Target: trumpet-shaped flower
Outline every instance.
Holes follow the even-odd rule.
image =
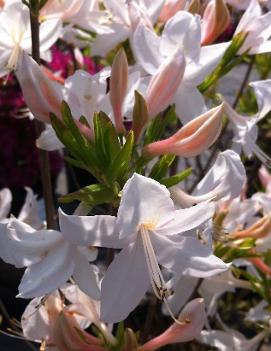
[[[104,4],[111,16],[111,24],[108,28],[111,30],[106,33],[102,33],[97,36],[92,46],[92,55],[105,56],[109,51],[128,38],[131,38],[139,19],[144,21],[149,26],[156,22],[163,5],[164,0],[155,0],[157,1],[147,0],[126,1],[124,0],[105,0]]]
[[[241,146],[245,154],[250,157],[254,154],[259,160],[267,166],[271,168],[271,158],[263,152],[260,148],[256,143],[257,138],[258,134],[258,128],[256,124],[259,120],[258,116],[256,115],[250,117],[248,116],[243,116],[239,114],[225,101],[225,112],[229,119],[231,123],[234,133],[234,137],[233,141]]]
[[[19,268],[27,267],[19,287],[19,296],[26,298],[38,297],[53,291],[63,285],[72,275],[74,280],[82,290],[94,298],[98,299],[100,294],[97,282],[97,267],[89,264],[88,260],[92,260],[96,258],[96,254],[91,256],[84,253],[81,248],[66,240],[61,232],[54,230],[36,230],[30,226],[14,218],[10,218],[7,227],[0,227],[0,237],[1,247],[0,254],[2,259],[6,262],[14,265]]]
[[[175,210],[173,202],[167,189],[155,181],[135,173],[127,182],[123,188],[121,201],[117,216],[115,230],[108,235],[108,231],[101,231],[95,235],[93,217],[67,216],[60,212],[60,223],[66,236],[81,245],[84,243],[88,245],[109,247],[122,249],[110,265],[102,282],[101,291],[101,319],[110,322],[116,322],[124,319],[138,304],[151,284],[156,297],[165,301],[170,292],[167,288],[159,264],[172,271],[182,271],[195,276],[205,277],[227,269],[227,265],[213,255],[210,248],[203,245],[195,237],[180,235],[182,233],[197,227],[212,217],[214,210],[213,203],[206,203],[182,210]]]
[[[238,332],[233,329],[226,327],[225,331],[221,330],[203,330],[198,340],[203,343],[216,347],[220,351],[256,351],[259,344],[266,336],[268,332],[264,331],[259,333],[254,337],[248,340],[242,333]]]
[[[100,321],[99,313],[100,305],[98,301],[92,299],[81,291],[76,285],[68,284],[49,295],[33,299],[26,308],[22,316],[21,322],[24,336],[28,339],[37,342],[45,342],[48,347],[53,346],[60,343],[61,336],[64,331],[59,333],[59,319],[61,312],[67,312],[66,317],[72,317],[74,323],[76,322],[81,331],[93,324],[99,329],[109,343],[113,344],[115,343],[115,339],[105,324]],[[89,335],[88,339],[95,345],[100,345],[102,341]],[[72,304],[66,305],[64,298]]]
[[[2,76],[10,70],[16,69],[18,60],[21,50],[31,53],[32,48],[30,22],[29,9],[19,1],[14,1],[5,6],[3,10],[0,13],[0,76]],[[43,57],[47,58],[42,54],[46,54],[47,50],[54,44],[61,34],[61,25],[59,19],[54,19],[43,22],[40,26],[40,50]]]
[[[243,33],[247,35],[247,36],[240,50],[239,49],[239,54],[242,54],[247,51],[251,54],[259,54],[269,52],[271,51],[271,40],[269,40],[271,36],[271,11],[270,11],[263,15],[261,7],[258,0],[251,0],[244,14],[240,20],[235,32],[235,34]]]
[[[221,200],[226,201],[231,200],[240,195],[246,181],[246,172],[238,154],[231,150],[227,150],[220,153],[215,162],[211,168],[201,181],[200,181],[191,195],[187,194],[178,186],[173,186],[170,190],[172,197],[177,203],[183,207],[187,207],[200,202],[213,199],[215,201]]]
[[[169,19],[164,28],[160,37],[151,29],[141,22],[137,27],[133,36],[132,46],[134,55],[137,61],[146,72],[152,76],[155,75],[160,66],[169,59],[173,55],[177,48],[183,53],[186,64],[182,80],[178,80],[179,83],[175,94],[168,103],[175,104],[176,108],[176,113],[184,124],[206,111],[204,100],[197,87],[214,68],[224,53],[229,43],[201,47],[201,31],[200,16],[196,16],[184,11],[179,11],[173,17]],[[160,99],[158,94],[157,99]]]
[[[80,26],[79,27],[99,34],[110,33],[113,31],[110,28],[111,21],[110,14],[106,11],[101,11],[98,2],[95,0],[67,0],[64,2],[60,0],[48,0],[42,8],[40,12],[40,19],[45,20],[54,18],[61,19],[64,23],[68,22],[70,25],[63,27],[64,36],[66,39],[66,33],[68,33],[71,28],[74,30],[74,33],[78,33],[75,27],[71,27],[71,25]]]
[[[222,119],[224,111],[224,106],[223,104],[212,109],[189,122],[176,133],[167,139],[166,139],[152,143],[144,147],[143,152],[146,156],[154,156],[166,154],[172,154],[187,157],[192,157],[197,155],[209,148],[216,140],[220,133],[222,125]]]

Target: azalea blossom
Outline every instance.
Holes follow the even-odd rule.
[[[0,76],[3,76],[11,70],[16,69],[21,49],[31,54],[32,48],[29,9],[18,0],[6,4],[4,8],[0,13]],[[57,18],[43,22],[40,26],[40,48],[41,56],[46,59],[47,57],[48,49],[53,45],[60,36],[61,32],[61,23]]]
[[[174,272],[182,271],[194,276],[204,277],[228,269],[227,265],[212,254],[211,250],[200,243],[197,238],[180,234],[197,227],[211,218],[214,208],[212,203],[206,203],[182,210],[175,210],[173,202],[167,189],[155,181],[135,173],[128,181],[123,188],[121,201],[116,220],[115,232],[101,231],[99,235],[94,235],[96,217],[74,216],[67,216],[60,212],[60,223],[66,236],[78,244],[83,245],[101,246],[122,249],[109,266],[101,285],[101,319],[110,322],[116,322],[124,319],[138,304],[151,284],[153,290],[158,299],[165,300],[170,293],[163,277],[159,264]],[[106,228],[106,217],[105,218],[104,227]],[[75,237],[73,232],[78,232]]]
[[[160,37],[150,28],[145,25],[141,22],[137,27],[133,35],[132,48],[136,60],[145,71],[152,76],[159,70],[161,65],[171,57],[176,50],[182,51],[186,64],[182,80],[178,79],[179,84],[175,94],[169,103],[175,104],[177,115],[183,123],[186,123],[207,110],[204,100],[197,87],[214,68],[224,53],[230,43],[225,43],[201,47],[201,29],[200,16],[196,16],[184,11],[179,11],[172,17],[167,22]]]
[[[15,218],[11,218],[7,226],[0,228],[0,239],[1,243],[0,256],[5,262],[12,264],[19,268],[27,267],[24,274],[19,287],[19,296],[26,298],[38,297],[53,291],[62,285],[72,276],[74,280],[80,287],[85,292],[94,298],[98,299],[100,295],[97,280],[97,267],[89,264],[89,260],[92,261],[96,258],[96,252],[87,248],[81,248],[66,240],[60,231],[43,229],[37,230]]]
[[[87,30],[102,34],[111,32],[110,27],[111,22],[109,13],[100,10],[98,2],[95,0],[69,0],[64,2],[60,0],[48,0],[45,4],[41,9],[40,14],[40,20],[42,21],[50,19],[60,19],[64,22],[62,23],[67,22],[72,25],[79,26],[84,29]],[[65,34],[66,30],[71,30],[70,26],[63,26],[63,36],[66,38]],[[75,33],[77,32],[75,29]]]
[[[215,201],[227,201],[232,200],[236,197],[239,196],[246,182],[246,174],[245,169],[238,154],[231,150],[227,150],[220,153],[212,167],[198,184],[192,194],[190,195],[186,193],[178,186],[171,187],[170,190],[172,197],[176,203],[183,207],[187,207],[200,202],[213,199]]]
[[[107,33],[99,34],[96,38],[92,45],[92,54],[95,56],[100,56],[104,57],[108,52],[122,42],[131,37],[139,20],[143,20],[148,26],[152,26],[156,21],[163,5],[164,0],[158,0],[154,1],[150,0],[135,0],[127,2],[124,0],[104,0],[105,5],[111,15],[112,22],[109,27],[111,31]]]
[[[256,143],[258,131],[257,124],[259,120],[258,115],[250,116],[243,116],[239,114],[225,101],[225,111],[231,123],[234,133],[234,137],[233,141],[239,146],[241,146],[245,154],[250,158],[253,154],[265,165],[271,168],[271,159],[268,155],[264,153]]]
[[[245,12],[240,20],[234,34],[245,33],[247,36],[238,54],[242,54],[247,51],[251,54],[259,54],[269,52],[271,51],[271,40],[269,40],[271,35],[271,11],[263,14],[261,7],[258,0],[251,0]]]
[[[248,340],[244,335],[239,332],[235,331],[235,330],[224,326],[225,331],[221,330],[203,330],[198,340],[204,343],[216,347],[220,351],[256,351],[259,344],[267,335],[266,330],[259,333],[254,337]]]
[[[33,299],[26,308],[22,316],[21,322],[24,336],[28,339],[37,342],[41,342],[45,343],[47,347],[60,346],[63,342],[63,334],[65,333],[67,338],[68,334],[63,330],[60,320],[63,316],[60,315],[64,312],[64,317],[83,332],[89,342],[94,345],[101,345],[102,341],[82,331],[87,328],[93,323],[101,332],[105,338],[110,344],[114,344],[116,341],[114,337],[108,329],[106,325],[100,321],[99,313],[100,305],[99,301],[94,300],[85,294],[75,285],[68,284],[63,286],[60,290],[43,297]],[[71,339],[74,342],[78,341],[74,334]],[[64,303],[64,298],[68,300],[70,304]],[[59,349],[62,350],[61,346]]]

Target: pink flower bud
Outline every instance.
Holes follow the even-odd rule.
[[[248,228],[243,230],[231,232],[231,236],[235,238],[248,238],[246,237],[255,238],[261,238],[266,236],[270,233],[271,229],[271,219],[270,215],[266,215],[260,219],[255,223]]]
[[[54,343],[60,351],[72,351],[76,350],[87,351],[105,351],[105,348],[102,347],[102,341],[81,329],[79,325],[73,316],[73,312],[66,308],[59,314],[58,318],[55,323],[54,328]]]
[[[228,9],[226,5],[223,0],[211,0],[208,4],[204,12],[202,22],[202,32],[201,45],[207,45],[213,43],[228,27],[230,23],[230,14]]]
[[[258,175],[261,182],[262,186],[266,188],[266,192],[267,194],[271,194],[271,175],[266,168],[267,167],[261,166],[261,168],[259,170]]]
[[[222,125],[222,119],[224,111],[224,104],[222,104],[210,110],[194,119],[181,128],[177,133],[167,139],[149,144],[143,150],[144,156],[155,156],[167,154],[171,154],[186,157],[192,157],[198,155],[210,147],[217,139],[220,133]]]
[[[151,340],[139,348],[138,351],[153,351],[166,345],[175,343],[186,342],[190,341],[197,337],[200,333],[204,325],[206,317],[204,300],[202,298],[198,298],[191,301],[185,306],[183,310],[180,314],[178,319],[181,323],[179,324],[175,323],[170,327],[162,334],[155,338]]]
[[[170,18],[174,16],[177,12],[184,9],[186,2],[186,0],[167,0],[164,5],[162,9],[159,17],[159,21],[163,23],[167,22]]]
[[[111,75],[110,82],[110,88],[109,95],[114,114],[115,123],[116,129],[119,133],[124,133],[125,129],[123,122],[122,110],[122,106],[126,95],[128,82],[128,64],[125,52],[123,49],[120,49],[116,55],[113,62]]]
[[[146,96],[146,101],[148,108],[150,118],[154,117],[160,112],[164,110],[171,102],[183,78],[185,70],[185,59],[183,54],[181,50],[177,49],[172,55],[168,57],[166,61],[162,64],[160,66],[157,71],[152,78],[147,89]]]
[[[30,110],[37,119],[46,123],[50,123],[50,111],[58,115],[60,110],[61,102],[63,100],[62,93],[62,86],[48,78],[43,72],[40,66],[31,58],[30,58],[26,52],[21,52],[18,62],[17,69],[15,73],[23,92],[24,98]]]

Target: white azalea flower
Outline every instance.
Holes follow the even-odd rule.
[[[150,0],[134,0],[130,1],[120,0],[105,0],[104,3],[112,17],[112,23],[109,27],[111,32],[102,34],[98,34],[92,46],[92,54],[94,55],[105,56],[109,51],[128,38],[131,38],[134,30],[139,20],[142,20],[150,26],[156,22],[164,2],[164,0],[158,0],[154,1]]]
[[[261,340],[267,336],[266,330],[259,333],[254,337],[250,339],[248,339],[242,334],[230,328],[226,328],[226,331],[218,330],[203,330],[197,340],[206,344],[216,347],[220,351],[256,351],[259,344]]]
[[[225,104],[225,111],[231,123],[234,134],[233,142],[236,143],[237,148],[242,148],[244,152],[248,157],[252,157],[254,154],[266,167],[271,167],[271,158],[265,153],[261,149],[256,143],[258,135],[258,129],[257,124],[259,121],[258,115],[248,116],[243,116],[235,111],[226,101]]]
[[[93,265],[89,265],[88,261],[90,257],[85,255],[82,248],[66,240],[61,232],[54,230],[36,230],[32,227],[20,221],[15,218],[11,218],[7,227],[0,229],[0,257],[6,262],[14,265],[19,268],[27,267],[19,287],[19,297],[29,298],[42,296],[53,291],[62,285],[72,276],[74,280],[83,291],[92,297],[98,299],[100,294],[97,282],[97,268]],[[96,254],[93,258],[95,260]]]
[[[8,3],[0,14],[0,76],[5,75],[8,71],[16,68],[21,49],[31,54],[32,48],[30,22],[29,9],[19,1]],[[48,55],[44,56],[49,48],[54,44],[61,34],[61,27],[59,19],[53,19],[43,22],[40,26],[40,49],[42,57],[46,58]]]
[[[213,203],[204,203],[191,208],[176,211],[167,189],[155,181],[135,173],[127,182],[123,188],[121,201],[116,221],[116,230],[109,232],[105,230],[95,234],[95,217],[67,216],[60,212],[60,221],[63,232],[69,239],[81,245],[101,246],[122,249],[110,265],[102,282],[101,313],[101,319],[110,322],[116,322],[124,319],[138,304],[151,284],[155,295],[160,299],[165,300],[169,293],[160,268],[159,264],[174,272],[183,272],[192,276],[205,277],[225,270],[229,267],[211,253],[210,248],[203,245],[194,237],[179,234],[197,227],[212,217],[214,210]],[[106,218],[104,225],[106,229],[106,223],[110,219]]]
[[[239,51],[239,54],[243,54],[248,50],[250,55],[257,54],[266,53],[271,51],[271,39],[270,41],[271,33],[271,11],[264,14],[262,10],[258,0],[251,0],[245,12],[240,20],[236,29],[235,34],[244,33],[248,33],[244,43]]]
[[[246,174],[245,169],[238,154],[231,150],[227,150],[220,153],[212,167],[198,184],[192,194],[190,195],[184,192],[179,186],[175,186],[170,189],[171,194],[176,203],[183,207],[191,206],[193,204],[212,199],[215,201],[226,201],[231,200],[240,195],[246,181]]]
[[[225,43],[201,47],[201,30],[200,17],[196,16],[184,11],[179,11],[167,22],[160,37],[150,28],[141,22],[137,27],[133,36],[132,46],[135,57],[137,61],[148,74],[154,75],[165,60],[172,55],[177,48],[181,49],[186,61],[186,67],[183,78],[171,103],[176,105],[176,113],[184,124],[207,110],[205,104],[203,97],[198,90],[197,87],[214,68],[224,53],[230,43]]]

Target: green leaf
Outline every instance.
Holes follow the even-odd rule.
[[[178,184],[187,178],[192,172],[192,168],[189,168],[185,170],[176,174],[176,175],[166,178],[161,179],[160,182],[160,183],[164,185],[168,188]]]
[[[128,172],[130,165],[134,143],[134,133],[131,131],[128,135],[126,141],[126,142],[118,154],[111,163],[110,166],[107,171],[107,177],[111,180],[109,181],[114,181],[120,178],[121,178]]]
[[[165,133],[166,128],[170,125],[176,122],[176,117],[175,108],[176,107],[172,106],[171,107],[167,109],[167,110],[163,116],[159,115],[152,120],[149,126],[146,131],[144,141],[144,145],[146,145],[155,141],[159,140]]]
[[[106,186],[102,184],[94,184],[90,185],[83,188],[78,191],[65,195],[59,198],[59,201],[63,203],[69,203],[76,200],[78,201],[82,201],[84,203],[93,207],[97,205],[107,203],[111,203],[117,195],[118,189],[116,189],[116,192]]]
[[[164,177],[165,177],[171,164],[172,164],[176,156],[174,155],[164,155],[155,163],[150,172],[149,177],[159,181]]]
[[[62,120],[59,120],[54,114],[50,114],[52,125],[59,139],[66,147],[72,155],[74,159],[84,164],[84,169],[87,169],[95,178],[99,179],[103,179],[103,174],[100,165],[99,158],[96,153],[94,145],[82,135],[71,114],[69,107],[66,102],[63,102],[61,110],[62,114]]]
[[[203,93],[212,86],[223,76],[231,70],[231,69],[242,61],[245,54],[244,53],[241,57],[237,57],[236,59],[236,55],[242,46],[247,36],[243,33],[238,33],[233,39],[231,44],[225,53],[220,62],[216,67],[212,73],[208,75],[204,81],[198,86],[199,92]]]

